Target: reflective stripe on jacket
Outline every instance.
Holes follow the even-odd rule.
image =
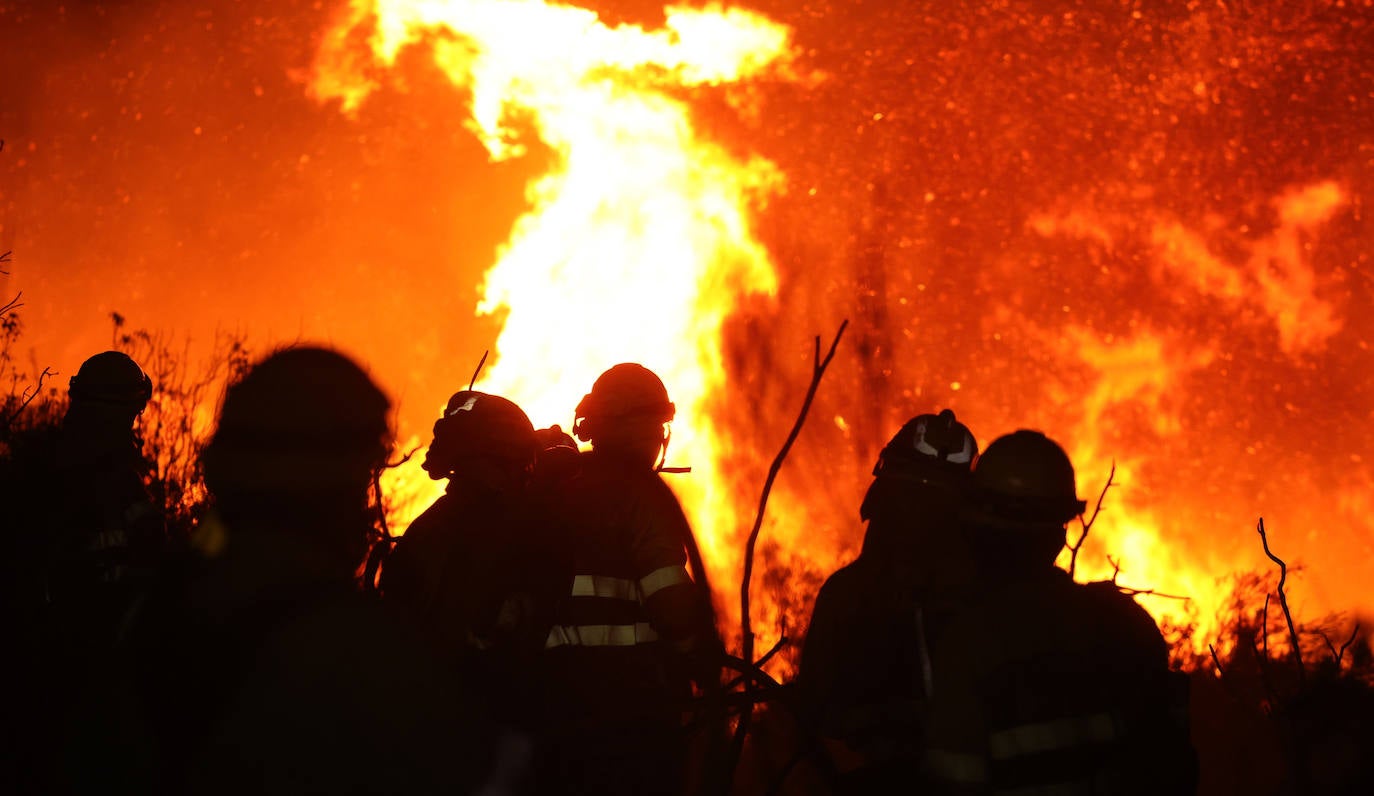
[[[939,793],[1051,796],[1093,793],[1191,795],[1196,786],[1196,763],[1180,711],[1186,716],[1186,680],[1168,670],[1167,648],[1149,614],[1109,584],[1076,584],[1058,569],[989,587],[957,614],[935,647],[934,682],[923,770]]]

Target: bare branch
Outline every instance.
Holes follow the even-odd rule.
[[[22,290],[14,298],[0,307],[0,318],[23,306],[22,297]]]
[[[1268,627],[1268,610],[1272,594],[1266,592],[1261,621],[1264,657],[1267,660],[1269,656],[1268,645],[1269,630]]]
[[[1277,589],[1281,607],[1288,627],[1293,656],[1298,668],[1298,676],[1300,681],[1305,679],[1299,638],[1286,597],[1285,586],[1287,571],[1287,564],[1272,552],[1268,544],[1263,518],[1259,518],[1257,529],[1262,542],[1265,554],[1280,567],[1280,576]]]
[[[417,443],[399,459],[393,462],[388,462],[382,465],[382,470],[397,468],[407,463],[423,446]]]
[[[748,667],[757,668],[753,662],[754,640],[750,615],[750,591],[755,551],[765,515],[768,498],[781,467],[800,433],[825,372],[832,360],[848,324],[847,318],[840,326],[824,359],[820,358],[820,337],[815,337],[812,377],[798,416],[784,444],[771,464],[763,487],[755,520],[746,543],[742,580],[740,590],[742,631],[743,637],[742,662]],[[739,717],[730,749],[729,770],[733,772],[739,761],[752,718],[752,709],[746,708]]]
[[[1079,520],[1082,527],[1082,532],[1077,542],[1069,547],[1071,554],[1068,571],[1071,579],[1076,571],[1076,563],[1078,555],[1085,542],[1096,519],[1101,511],[1106,494],[1114,484],[1114,477],[1116,469],[1116,463],[1113,459],[1109,476],[1100,493],[1093,511],[1090,517],[1086,519],[1080,514]]]
[[[1118,585],[1117,580],[1120,570],[1120,563],[1108,555],[1107,560],[1113,567],[1113,573],[1110,582],[1114,585]]]
[[[23,391],[19,405],[8,415],[4,419],[0,428],[10,428],[13,423],[27,408],[41,392],[47,378],[57,374],[49,368],[45,367],[38,377],[36,384],[31,387],[26,387]]]
[[[1327,645],[1338,671],[1339,671],[1345,654],[1356,638],[1360,629],[1360,623],[1356,621],[1352,629],[1350,636],[1338,651],[1324,632],[1319,633]]]
[[[766,664],[773,657],[787,645],[792,641],[784,635],[780,637],[776,644],[755,663],[755,667],[761,670]],[[726,683],[725,690],[728,691],[739,685],[749,679],[747,675],[742,674]]]
[[[765,515],[767,503],[774,483],[783,463],[799,435],[824,374],[848,325],[847,319],[841,325],[824,360],[820,360],[820,337],[815,338],[812,378],[797,419],[781,449],[770,466],[762,492],[755,520],[746,544],[741,591],[741,617],[743,628],[743,648],[742,659],[752,661],[754,642],[750,616],[750,590],[755,550]]]
[[[775,645],[771,649],[758,659],[756,664],[760,669],[791,641],[785,635],[780,637]]]
[[[1211,657],[1215,667],[1219,675],[1224,677],[1226,673],[1224,668],[1221,663],[1218,655],[1213,645],[1209,644],[1208,647],[1211,654]]]
[[[1272,712],[1273,706],[1277,704],[1276,693],[1272,686],[1269,669],[1270,660],[1267,656],[1261,657],[1260,650],[1252,637],[1249,641],[1249,647],[1256,661],[1262,686],[1266,696],[1264,705],[1267,713]]]
[[[1184,595],[1179,595],[1158,591],[1154,589],[1135,589],[1130,587],[1119,585],[1113,581],[1114,585],[1117,585],[1119,591],[1128,596],[1148,596],[1166,599],[1178,600],[1186,602],[1191,601],[1192,597]]]

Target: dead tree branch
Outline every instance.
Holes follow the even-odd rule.
[[[770,466],[762,492],[755,520],[746,544],[740,595],[743,632],[743,660],[753,662],[754,639],[750,616],[750,589],[755,551],[765,515],[768,498],[783,463],[799,435],[824,374],[835,354],[838,345],[848,325],[847,319],[840,326],[824,359],[820,358],[820,337],[816,336],[814,345],[812,377],[798,417],[781,449]]]
[[[1272,594],[1266,593],[1264,606],[1263,607],[1261,621],[1261,630],[1263,642],[1263,650],[1266,661],[1269,657],[1268,642],[1269,633],[1268,626],[1268,611]]]
[[[1280,604],[1288,627],[1294,660],[1297,665],[1299,682],[1305,679],[1299,638],[1288,602],[1286,598],[1285,586],[1287,571],[1287,564],[1272,552],[1268,544],[1263,518],[1259,518],[1257,529],[1266,555],[1280,567],[1280,576],[1277,587]]]
[[[1261,685],[1265,694],[1265,700],[1264,705],[1266,712],[1271,712],[1278,703],[1277,694],[1273,687],[1270,675],[1270,660],[1267,655],[1261,657],[1260,650],[1254,639],[1249,638],[1249,647],[1255,659],[1259,674]]]
[[[13,311],[18,309],[24,305],[22,301],[22,290],[15,297],[6,303],[0,306],[0,317],[7,315]]]
[[[809,386],[797,418],[781,449],[771,464],[763,487],[754,523],[746,543],[742,580],[740,590],[742,633],[742,659],[750,668],[755,666],[753,657],[755,641],[750,616],[750,591],[755,551],[765,515],[768,498],[783,463],[800,433],[825,372],[832,360],[848,324],[847,318],[840,326],[824,359],[820,355],[820,336],[815,336],[813,356],[813,370]],[[738,763],[752,717],[752,710],[746,709],[740,717],[732,741],[729,762],[731,772]]]
[[[1191,597],[1184,595],[1179,595],[1163,592],[1153,589],[1137,589],[1122,585],[1114,584],[1118,585],[1118,589],[1121,593],[1131,597],[1138,596],[1146,596],[1183,601],[1186,602],[1191,600]]]
[[[1324,632],[1320,634],[1327,645],[1338,671],[1339,671],[1345,654],[1356,638],[1360,629],[1360,623],[1356,621],[1352,629],[1350,636],[1344,644],[1337,650],[1329,638]]]
[[[57,374],[49,368],[45,367],[38,377],[36,384],[31,387],[25,387],[18,405],[11,413],[4,417],[3,423],[0,423],[0,428],[10,428],[13,424],[41,392],[47,378]]]
[[[1116,463],[1113,459],[1109,476],[1100,493],[1091,516],[1085,520],[1083,516],[1079,515],[1079,520],[1082,527],[1081,535],[1075,544],[1069,546],[1071,556],[1068,571],[1071,578],[1075,575],[1078,555],[1085,542],[1096,519],[1101,511],[1106,494],[1114,484],[1114,477],[1116,469]]]
[[[1221,663],[1218,655],[1213,644],[1208,645],[1212,660],[1217,671],[1220,676],[1224,677],[1226,673],[1224,668]]]

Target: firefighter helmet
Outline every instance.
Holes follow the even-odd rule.
[[[944,409],[938,415],[926,414],[918,415],[906,423],[883,449],[873,470],[874,477],[914,478],[918,480],[927,480],[926,473],[946,468],[952,471],[968,473],[978,452],[978,445],[971,431],[957,420],[952,410]]]
[[[675,417],[675,406],[670,400],[664,384],[654,372],[637,363],[621,363],[607,370],[595,382],[591,390],[576,407],[574,433],[578,439],[589,441],[596,436],[603,423],[631,420],[667,423]]]
[[[1084,512],[1086,505],[1077,495],[1074,469],[1068,456],[1060,446],[1041,432],[1023,429],[996,439],[975,463],[972,476],[972,512],[974,517],[1004,523],[1035,525],[1062,525]]]
[[[427,473],[436,480],[450,477],[461,460],[474,458],[493,458],[519,466],[531,466],[540,447],[531,421],[519,406],[504,397],[477,391],[465,390],[454,394],[450,399],[443,414],[434,424],[434,438],[423,465]]]
[[[978,452],[977,442],[970,430],[957,420],[953,411],[946,409],[937,414],[922,414],[911,419],[897,432],[881,452],[873,470],[874,479],[860,507],[860,517],[866,521],[871,520],[892,497],[900,493],[909,493],[914,485],[932,485],[944,488],[963,488],[971,466]]]
[[[121,352],[111,350],[92,356],[85,361],[69,382],[69,396],[73,402],[106,404],[126,408],[135,412],[141,412],[151,397],[153,386],[151,380],[133,359]]]

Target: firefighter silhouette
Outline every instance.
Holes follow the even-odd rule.
[[[153,383],[135,362],[122,352],[108,351],[87,359],[69,383],[70,400],[57,445],[54,479],[58,494],[51,505],[50,555],[45,592],[50,602],[60,605],[80,604],[77,610],[104,614],[106,627],[114,627],[138,589],[155,568],[166,541],[163,515],[153,504],[145,485],[146,466],[134,426],[152,395]]]
[[[659,377],[639,364],[624,363],[603,372],[577,407],[573,433],[593,447],[579,456],[576,476],[564,482],[551,502],[550,517],[568,546],[572,577],[557,607],[544,654],[546,718],[539,790],[550,793],[669,794],[681,791],[687,752],[682,720],[694,679],[705,688],[719,682],[719,647],[708,597],[685,569],[691,531],[682,509],[656,469],[665,451],[675,407]]]
[[[1065,523],[1082,513],[1071,462],[1060,446],[1037,431],[1021,430],[995,440],[977,461],[964,525],[978,575],[966,601],[932,645],[931,702],[924,760],[928,781],[938,793],[1068,792],[1130,794],[1189,794],[1196,788],[1195,758],[1188,737],[1186,679],[1168,669],[1168,648],[1149,614],[1110,583],[1077,584],[1054,563],[1065,542]]]
[[[937,414],[920,414],[903,425],[881,452],[859,514],[868,524],[860,557],[831,576],[819,592],[804,647],[796,684],[802,715],[825,741],[837,791],[849,793],[887,792],[893,781],[912,781],[919,771],[921,743],[920,718],[929,690],[929,640],[951,609],[955,593],[971,578],[972,564],[959,531],[959,513],[966,495],[970,468],[979,448],[974,437],[949,409]]]
[[[253,366],[226,394],[217,429],[202,459],[215,510],[198,531],[196,557],[169,571],[140,614],[131,635],[139,722],[146,730],[151,780],[137,790],[173,793],[469,793],[483,777],[490,750],[475,718],[482,712],[403,623],[392,618],[374,593],[361,591],[355,578],[373,531],[369,487],[389,448],[388,398],[356,364],[336,351],[300,346],[279,351]]]
[[[15,521],[6,562],[6,638],[14,652],[8,657],[18,686],[10,705],[13,739],[6,738],[5,752],[13,750],[17,789],[52,790],[78,758],[98,766],[109,760],[90,755],[101,747],[95,726],[110,707],[108,684],[119,669],[113,657],[129,613],[150,583],[167,543],[162,513],[154,505],[145,486],[146,467],[135,426],[152,393],[151,379],[125,354],[111,350],[88,358],[69,382],[69,403],[59,425],[45,434],[38,428],[22,436],[11,470],[0,475]]]
[[[531,482],[542,445],[529,419],[517,405],[503,397],[466,389],[453,395],[434,427],[434,436],[423,465],[430,477],[448,482],[445,494],[414,521],[386,560],[380,583],[382,594],[420,622],[445,655],[495,690],[503,690],[496,683],[519,679],[532,655],[541,652],[550,621],[549,555],[531,506]],[[511,688],[506,699],[527,694],[527,688]]]

